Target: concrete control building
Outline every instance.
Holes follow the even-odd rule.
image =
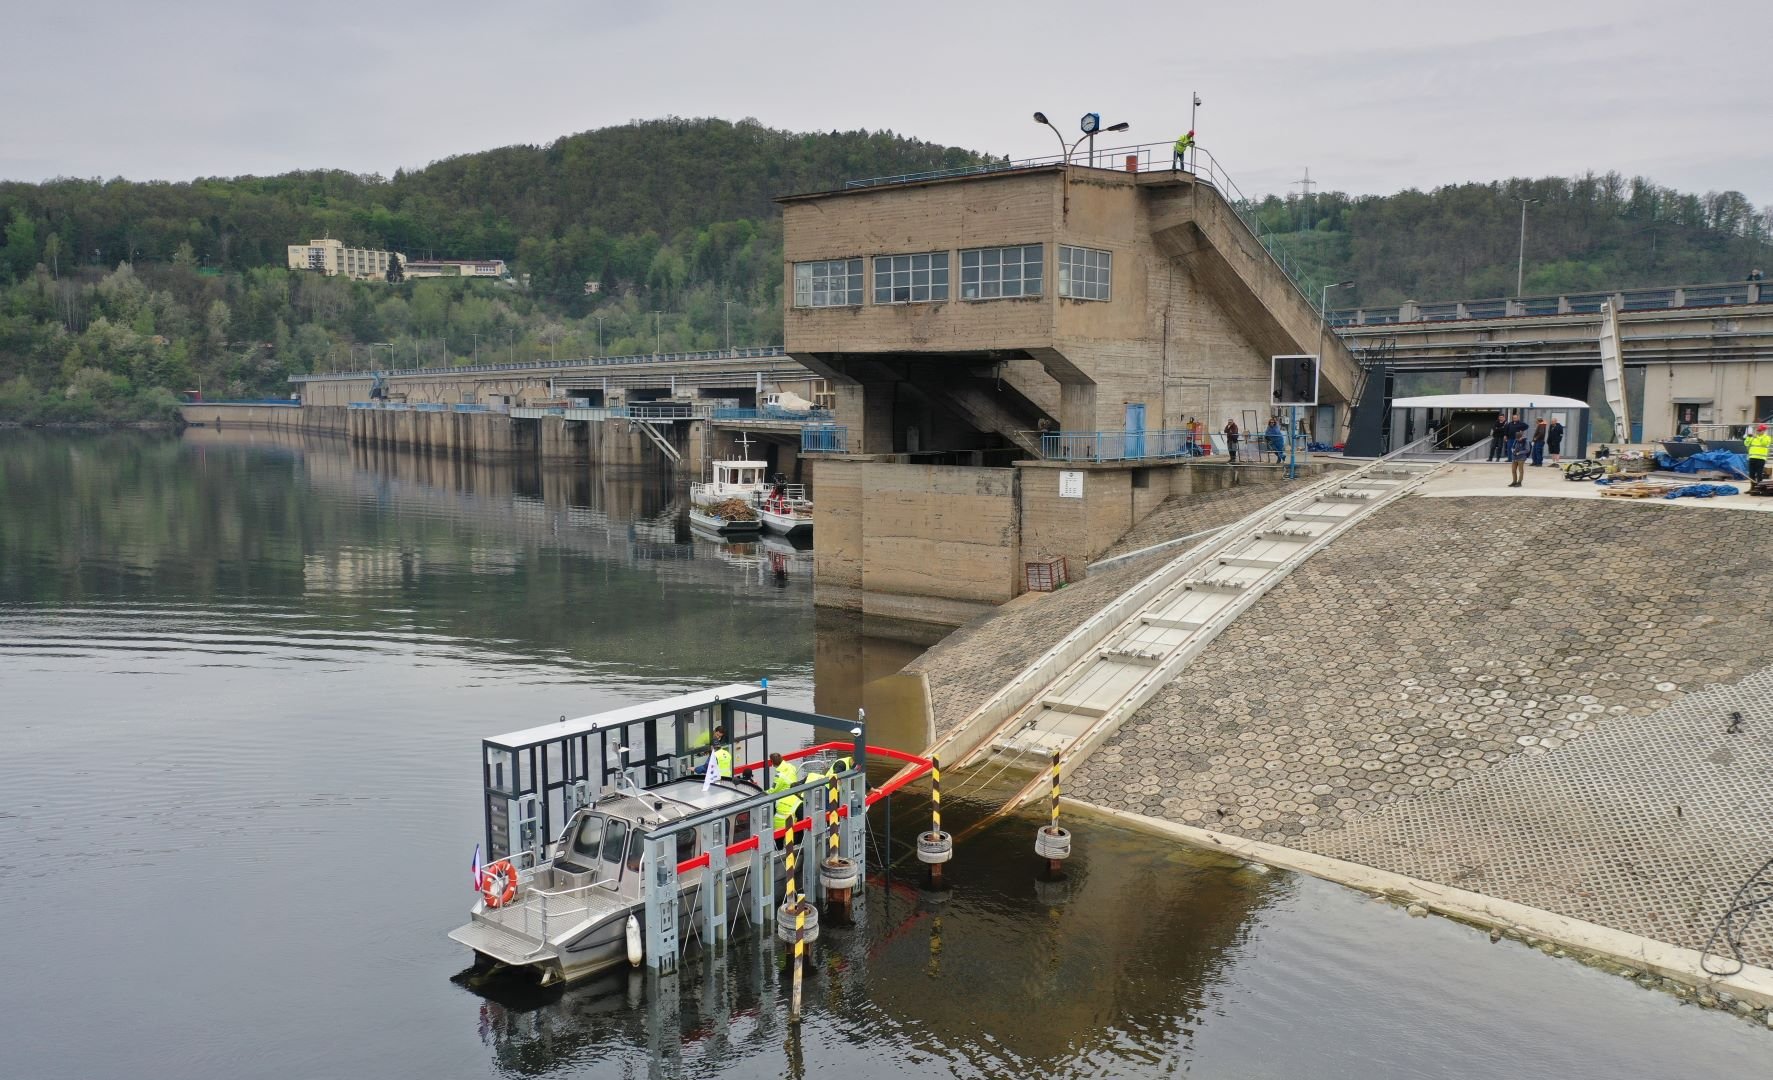
[[[329,276],[343,276],[356,280],[385,279],[390,260],[398,260],[404,269],[408,260],[401,253],[372,249],[347,248],[342,241],[331,239],[315,239],[305,245],[288,245],[288,269],[319,271]]]
[[[1269,415],[1269,357],[1289,352],[1326,352],[1326,410],[1312,421],[1326,433],[1343,418],[1335,411],[1357,369],[1344,347],[1322,328],[1316,308],[1278,267],[1216,189],[1183,172],[1130,172],[1057,165],[872,185],[784,198],[786,281],[785,344],[790,354],[832,381],[852,453],[972,451],[1028,456],[1038,449],[1029,434],[1044,428],[1078,432],[1181,429],[1191,417],[1215,432],[1229,419],[1262,425]]]
[[[1326,436],[1341,431],[1362,371],[1307,298],[1214,184],[1169,167],[1167,151],[1160,167],[1137,171],[1054,164],[852,183],[844,189],[784,197],[785,350],[830,384],[835,422],[847,432],[846,453],[818,455],[817,600],[822,604],[926,621],[957,623],[1026,589],[1025,563],[1064,558],[1073,577],[1163,499],[1235,483],[1222,460],[1180,459],[1174,450],[1189,420],[1214,433],[1229,419],[1260,432],[1271,416],[1270,365],[1276,354],[1322,353],[1321,407],[1307,422]]]

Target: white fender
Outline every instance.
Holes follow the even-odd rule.
[[[626,927],[626,946],[628,960],[632,966],[639,966],[643,959],[643,949],[640,928],[637,919],[633,914],[627,918]]]

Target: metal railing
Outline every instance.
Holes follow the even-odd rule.
[[[833,425],[809,426],[803,428],[801,434],[801,448],[803,453],[820,452],[847,453],[847,427]]]
[[[1230,442],[1223,434],[1175,429],[1132,431],[1123,430],[1038,432],[1041,454],[1045,460],[1073,462],[1105,462],[1178,459],[1229,454]],[[1272,437],[1262,431],[1239,437],[1237,461],[1260,461],[1268,454],[1278,454],[1283,458],[1292,451],[1294,441],[1301,456],[1308,452],[1309,443],[1305,437],[1291,438],[1283,432]]]
[[[717,407],[712,410],[712,419],[737,421],[750,420],[823,424],[829,423],[831,414],[826,410],[816,408],[805,411],[796,411],[766,406],[757,408],[735,407]]]
[[[1390,326],[1402,323],[1435,322],[1573,314],[1599,314],[1603,304],[1611,301],[1620,312],[1649,311],[1773,304],[1773,285],[1757,281],[1650,287],[1596,292],[1583,292],[1431,302],[1406,301],[1397,305],[1347,308],[1330,311],[1325,316],[1332,327]]]
[[[564,360],[540,360],[518,363],[366,370],[347,372],[313,373],[289,376],[289,382],[296,383],[370,378],[374,377],[439,376],[465,374],[656,364],[674,364],[756,358],[783,357],[787,354],[781,345],[727,350],[577,358]]]
[[[220,405],[286,407],[300,407],[302,403],[299,399],[287,398],[247,399],[190,399],[181,397],[179,405]]]
[[[1238,218],[1288,278],[1302,299],[1315,310],[1321,312],[1320,300],[1311,296],[1303,286],[1303,267],[1281,244],[1276,233],[1263,227],[1258,212],[1262,202],[1243,193],[1227,171],[1209,151],[1197,144],[1190,153],[1186,172],[1218,190]],[[846,181],[845,189],[859,189],[970,176],[1004,173],[1078,164],[1076,151],[1070,155],[1050,155],[942,170]],[[1176,171],[1173,143],[1143,143],[1094,151],[1082,166],[1137,173]]]
[[[479,413],[492,413],[505,414],[514,412],[513,407],[502,405],[424,402],[394,402],[374,401],[348,402],[347,409],[356,410],[410,412],[414,411],[431,412]]]

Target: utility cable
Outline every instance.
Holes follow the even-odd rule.
[[[1701,953],[1701,969],[1712,976],[1730,976],[1740,973],[1747,964],[1742,951],[1742,939],[1763,909],[1773,907],[1773,857],[1769,859],[1740,886],[1711,932]],[[1718,948],[1720,941],[1728,950],[1727,971],[1712,967],[1712,958],[1725,955]]]

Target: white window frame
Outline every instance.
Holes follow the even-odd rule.
[[[1111,299],[1112,270],[1112,251],[1065,245],[1058,247],[1057,270],[1060,297],[1080,300],[1107,301]]]
[[[798,262],[794,264],[794,306],[798,308],[816,308],[861,306],[865,289],[862,257]]]
[[[873,302],[878,305],[943,302],[950,298],[950,254],[946,251],[888,255],[878,255],[873,258]]]
[[[1001,247],[967,249],[960,251],[960,299],[972,301],[1041,296],[1044,290],[1044,244],[1032,244]],[[1015,291],[1007,291],[1005,285],[1015,283]],[[1015,268],[1014,274],[1007,273],[1011,267]]]

